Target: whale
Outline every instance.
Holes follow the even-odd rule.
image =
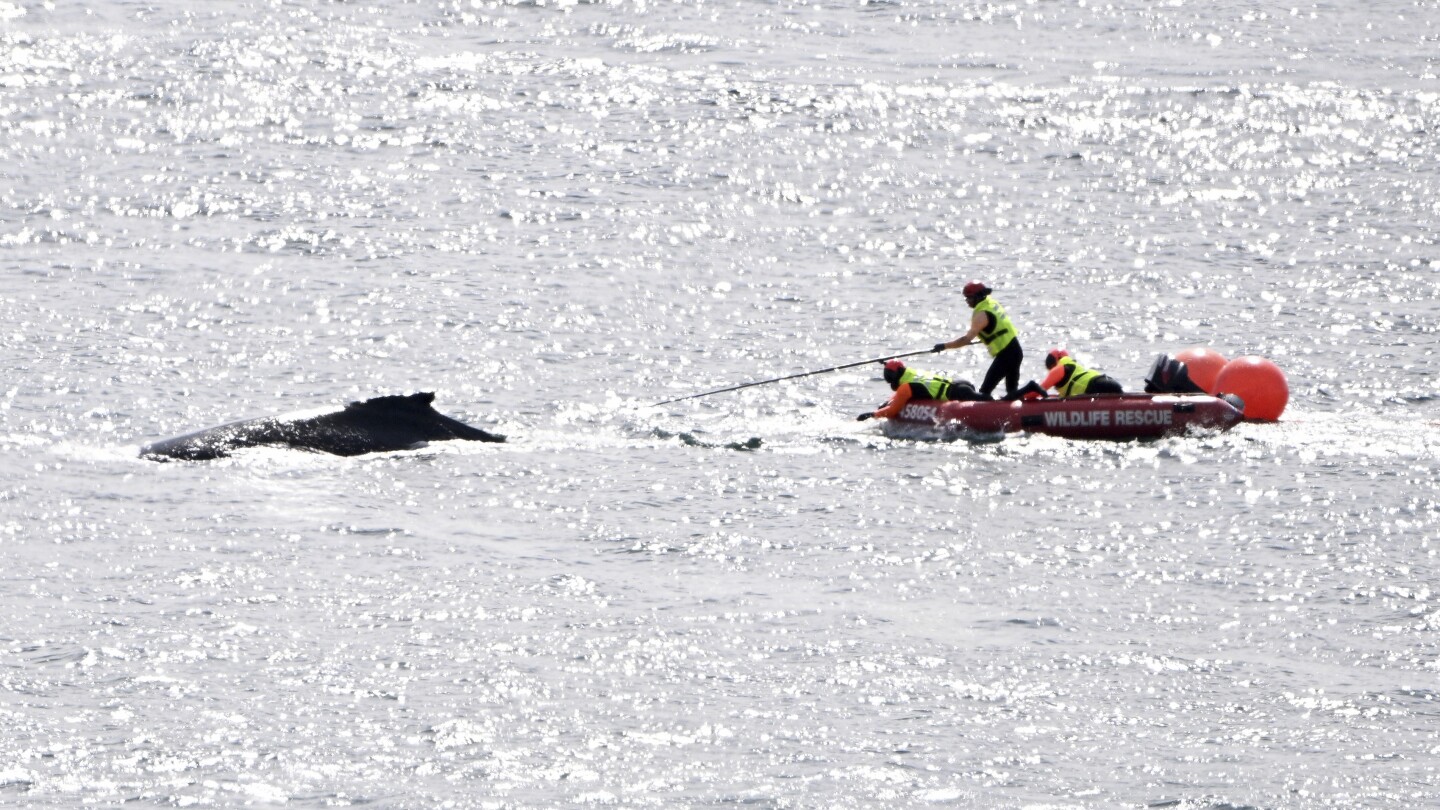
[[[344,456],[412,449],[435,441],[458,440],[504,443],[506,437],[476,428],[437,412],[433,407],[434,392],[423,392],[406,395],[382,396],[348,404],[344,408],[251,419],[229,423],[144,445],[138,453],[142,458],[160,461],[174,460],[201,461],[224,458],[236,449],[263,446],[285,447]]]

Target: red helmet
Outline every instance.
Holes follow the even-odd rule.
[[[1062,348],[1052,348],[1047,355],[1045,361],[1045,365],[1047,369],[1053,368],[1058,363],[1061,358],[1069,357],[1068,351]]]
[[[896,358],[885,362],[883,376],[886,382],[893,386],[896,386],[906,370],[905,364]]]
[[[979,280],[972,280],[963,287],[963,295],[968,298],[977,297],[983,297],[990,294],[992,290]]]

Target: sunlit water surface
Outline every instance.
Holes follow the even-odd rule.
[[[0,803],[27,806],[559,807],[1410,808],[1440,805],[1440,502],[1435,371],[1440,310],[1440,14],[1428,0],[1338,4],[851,2],[42,3],[0,2],[0,446]],[[662,399],[921,349],[965,330],[961,285],[985,278],[1019,324],[1032,377],[1046,348],[1062,345],[1136,389],[1155,354],[1194,346],[1273,359],[1288,375],[1291,401],[1281,422],[1146,443],[897,439],[853,418],[888,395],[871,366],[654,407]],[[436,391],[439,411],[512,437],[507,445],[453,444],[348,459],[261,448],[219,462],[159,464],[136,459],[138,444],[221,422],[410,391]],[[982,354],[972,348],[915,361],[930,370],[979,379]]]

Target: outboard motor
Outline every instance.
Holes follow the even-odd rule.
[[[1208,393],[1191,380],[1184,362],[1176,360],[1165,354],[1159,354],[1146,378],[1145,393],[1203,394]]]

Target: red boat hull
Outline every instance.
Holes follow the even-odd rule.
[[[1113,394],[1014,401],[983,401],[910,402],[892,422],[901,425],[923,426],[971,433],[1029,432],[1074,439],[1098,439],[1121,440],[1152,439],[1185,432],[1191,429],[1226,430],[1242,420],[1242,411],[1226,399],[1204,395],[1148,394]]]

